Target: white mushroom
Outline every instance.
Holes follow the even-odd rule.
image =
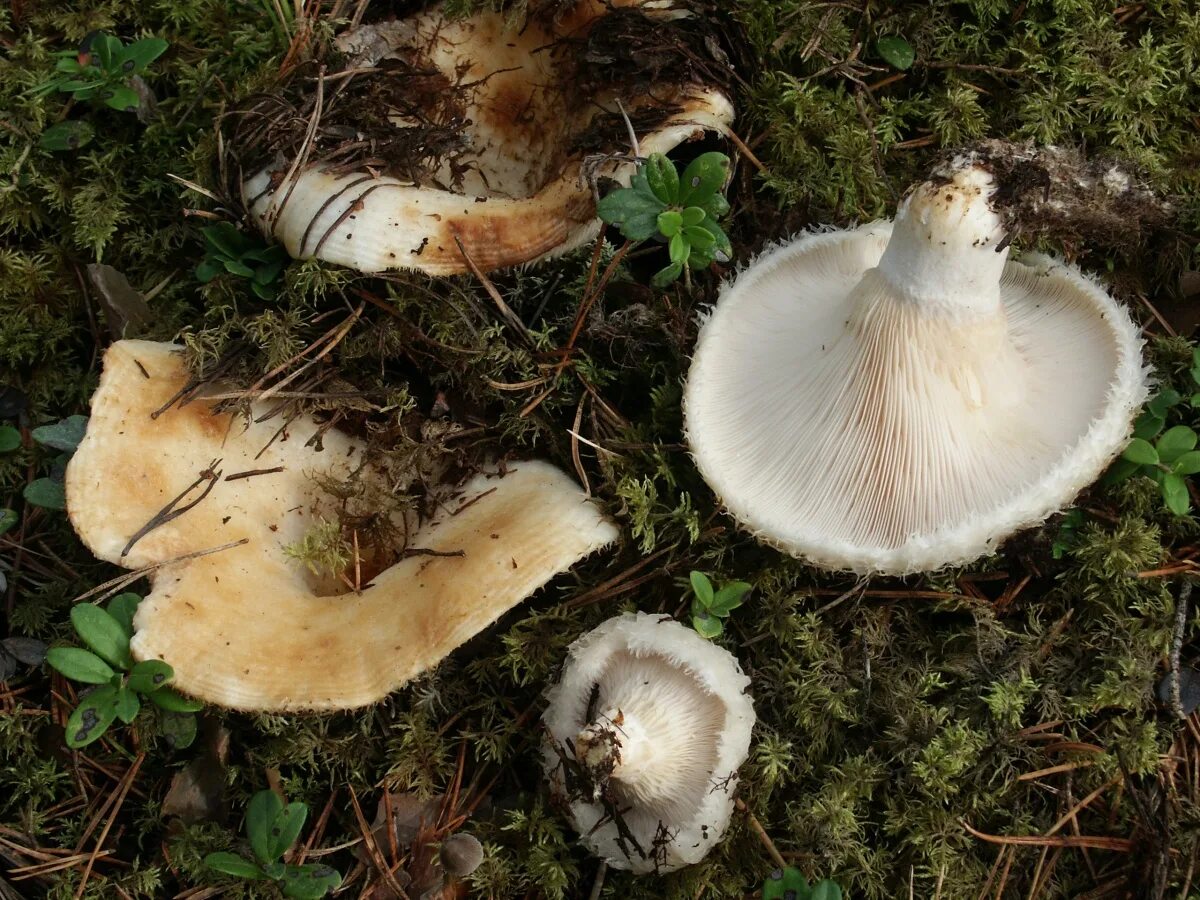
[[[162,565],[151,574],[152,589],[139,606],[131,648],[137,659],[160,658],[172,665],[179,689],[219,705],[252,710],[330,710],[356,707],[376,701],[427,669],[576,561],[615,540],[618,530],[565,474],[544,462],[519,462],[501,478],[479,474],[441,502],[436,517],[421,523],[408,516],[408,546],[392,548],[400,558],[389,566],[351,564],[340,594],[289,553],[320,520],[338,521],[337,501],[321,487],[322,479],[342,479],[357,468],[384,493],[388,485],[371,471],[358,442],[336,431],[323,430],[321,451],[308,444],[322,428],[304,415],[284,426],[258,418],[272,402],[256,402],[248,422],[215,412],[203,395],[182,406],[170,402],[189,381],[179,346],[127,339],[110,346],[85,437],[66,470],[67,509],[78,534],[99,558],[132,568]]]
[[[734,518],[765,542],[823,567],[865,573],[904,574],[964,563],[994,550],[1004,538],[1062,508],[1099,475],[1124,445],[1148,389],[1139,335],[1126,310],[1074,266],[1040,257],[1028,263],[1011,261],[990,171],[972,156],[964,156],[936,178],[916,188],[900,207],[895,222],[809,235],[766,252],[728,284],[701,332],[685,390],[687,436],[698,468]]]
[[[560,682],[548,691],[548,706],[542,718],[549,734],[543,761],[554,793],[568,803],[574,824],[588,847],[615,867],[639,873],[665,872],[700,861],[723,836],[733,809],[738,768],[746,757],[755,716],[746,678],[733,656],[667,616],[638,613],[612,618],[572,644]]]
[[[243,183],[242,192],[254,222],[297,258],[315,257],[367,272],[406,267],[444,276],[469,271],[458,241],[482,271],[519,264],[568,251],[594,238],[600,230],[588,174],[604,174],[628,183],[633,164],[613,161],[589,168],[588,155],[629,153],[621,116],[644,122],[639,135],[641,153],[664,152],[709,130],[726,131],[734,115],[728,98],[716,88],[685,79],[666,79],[644,87],[592,85],[585,76],[586,42],[599,21],[615,12],[601,0],[580,0],[566,8],[535,8],[518,27],[501,12],[485,10],[468,17],[448,18],[439,6],[402,20],[364,26],[338,38],[353,77],[335,76],[323,97],[322,116],[346,102],[343,92],[379,84],[398,93],[409,108],[388,115],[395,137],[373,140],[352,129],[344,140],[319,147],[319,128],[294,147],[289,145]],[[432,131],[449,131],[448,148],[431,150],[417,140],[410,152],[367,150],[366,146]],[[238,118],[247,144],[262,140],[265,125],[280,116],[269,100],[265,110],[250,109]],[[599,140],[597,126],[603,121],[620,143]],[[663,23],[675,13],[647,6],[645,12]],[[612,7],[640,5],[626,0]]]

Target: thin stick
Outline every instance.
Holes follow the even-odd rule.
[[[218,459],[212,461],[208,467],[200,473],[198,478],[165,506],[151,517],[149,521],[135,532],[121,552],[119,558],[123,559],[138,541],[155,529],[180,517],[198,505],[209,495],[221,478],[222,473],[216,469],[222,460]],[[196,499],[176,509],[176,504],[206,481],[207,485]]]
[[[140,578],[158,569],[172,564],[206,556],[249,543],[249,538],[243,538],[238,540],[210,548],[185,554],[159,563],[152,564],[117,577],[101,584],[75,598],[73,603],[77,603],[99,594],[101,599],[105,599]]]
[[[102,850],[103,845],[117,817],[119,811],[145,758],[145,753],[141,753],[135,759],[127,773],[107,821],[96,841],[94,849],[88,860],[73,899],[78,900],[83,894],[94,865]]]
[[[735,802],[736,808],[747,816],[748,823],[754,831],[777,867],[786,868],[786,862],[761,824],[742,800],[738,798]]]
[[[480,282],[500,312],[501,316],[510,327],[514,329],[525,344],[532,346],[533,342],[528,330],[524,323],[512,310],[503,299],[499,292],[494,285],[479,268],[470,255],[460,237],[455,235],[455,242],[463,258],[471,272]]]

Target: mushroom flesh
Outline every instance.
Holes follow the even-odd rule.
[[[906,197],[893,223],[877,222],[851,230],[813,233],[767,251],[727,284],[699,336],[685,391],[686,434],[698,468],[732,516],[761,540],[820,566],[862,573],[905,574],[965,563],[994,550],[1005,537],[1058,511],[1099,475],[1125,444],[1148,387],[1139,334],[1126,309],[1073,265],[1038,255],[1010,261],[997,183],[986,163],[967,153]]]
[[[723,836],[733,810],[738,768],[746,757],[755,716],[746,678],[733,656],[667,616],[636,613],[610,619],[572,644],[560,682],[549,690],[544,722],[549,734],[543,760],[554,794],[568,805],[575,826],[591,850],[614,866],[637,873],[666,872],[700,861]]]
[[[384,492],[390,485],[372,469],[360,442],[302,415],[283,426],[263,415],[272,403],[255,400],[248,421],[220,412],[202,395],[181,406],[171,402],[189,382],[180,346],[127,339],[110,346],[85,436],[68,467],[66,481],[68,513],[79,536],[99,558],[134,569],[151,569],[152,589],[139,606],[131,648],[137,659],[162,658],[174,668],[177,687],[210,703],[247,710],[331,710],[358,707],[378,700],[439,661],[559,573],[617,538],[617,529],[565,474],[542,461],[512,463],[503,477],[479,474],[439,501],[439,511],[425,522],[410,514],[395,525],[409,537],[391,565],[365,577],[346,578],[340,594],[289,553],[315,525],[338,518],[338,501],[322,485],[357,472]]]
[[[596,68],[595,61],[606,57],[589,43],[613,21],[641,17],[646,35],[674,28],[670,21],[682,13],[654,4],[583,0],[569,5],[535,5],[519,29],[501,12],[485,10],[464,18],[448,18],[439,6],[404,19],[361,26],[337,39],[347,63],[312,110],[313,130],[280,133],[276,123],[304,123],[310,114],[279,110],[275,94],[241,114],[231,143],[245,155],[248,178],[238,187],[254,223],[297,258],[315,257],[366,272],[402,268],[442,275],[469,272],[466,255],[482,271],[529,262],[576,248],[600,233],[591,179],[604,174],[626,184],[633,173],[625,118],[638,135],[640,153],[664,152],[707,131],[726,132],[734,110],[720,87],[690,68],[683,53],[668,66],[666,51],[656,56],[665,71],[645,83],[620,80],[621,65]],[[366,102],[381,121],[369,134],[358,112]]]

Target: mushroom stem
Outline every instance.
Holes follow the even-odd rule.
[[[1002,219],[992,207],[991,198],[996,186],[992,175],[979,164],[963,164],[916,187],[898,210],[890,238],[876,270],[902,298],[926,309],[969,318],[994,315],[1001,312],[1000,282],[1008,255]],[[863,280],[869,281],[873,274],[868,271]]]
[[[639,715],[635,703],[634,708],[610,708],[581,730],[576,738],[575,749],[577,759],[587,772],[593,791],[593,800],[598,800],[613,779],[645,801],[664,800],[669,784],[653,776],[661,748],[665,749],[674,725],[651,711],[648,717]]]

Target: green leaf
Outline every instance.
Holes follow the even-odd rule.
[[[271,859],[277,859],[283,856],[288,849],[298,838],[308,815],[308,808],[306,804],[299,802],[294,802],[287,805],[276,817],[270,831],[269,854]]]
[[[880,57],[895,68],[903,71],[909,69],[915,60],[915,53],[911,45],[904,39],[896,35],[880,37],[876,43],[876,49]]]
[[[65,490],[62,483],[50,478],[39,478],[27,485],[23,492],[24,499],[32,505],[43,508],[57,510],[64,510],[66,506]]]
[[[1148,410],[1140,415],[1135,422],[1134,437],[1146,440],[1154,438],[1161,430],[1165,424],[1165,417],[1156,414]]]
[[[224,272],[224,267],[219,261],[206,257],[197,266],[194,273],[198,281],[202,283],[208,283]]]
[[[1167,473],[1163,479],[1161,485],[1162,495],[1166,506],[1174,515],[1182,516],[1188,513],[1190,506],[1190,499],[1186,481],[1179,475],[1172,473]]]
[[[730,160],[725,154],[715,151],[702,154],[690,163],[683,173],[679,199],[680,206],[702,206],[724,183],[730,171]]]
[[[1134,438],[1122,454],[1122,458],[1131,462],[1141,465],[1156,465],[1159,460],[1159,455],[1155,448],[1142,438]]]
[[[148,695],[150,700],[156,705],[163,709],[171,712],[186,713],[196,712],[203,709],[203,703],[190,697],[186,697],[169,687],[162,687]]]
[[[151,694],[163,687],[173,678],[173,668],[162,660],[151,659],[142,661],[134,665],[129,674],[128,685],[131,689],[145,695]]]
[[[160,732],[173,749],[180,750],[185,749],[191,745],[195,739],[197,732],[197,726],[196,715],[189,713],[180,713],[163,711],[160,715]]]
[[[312,900],[323,897],[330,891],[340,886],[342,879],[340,874],[329,866],[317,864],[311,864],[302,866],[286,866],[282,880],[283,892],[286,897],[302,900]]]
[[[664,155],[659,153],[654,153],[649,156],[643,167],[644,175],[647,183],[654,196],[664,204],[671,205],[676,203],[679,195],[680,182],[678,173],[673,162]]]
[[[705,573],[694,570],[689,573],[689,580],[694,594],[701,602],[704,608],[707,609],[712,606],[715,596],[713,587],[711,581]]]
[[[254,279],[255,283],[263,285],[271,283],[275,280],[286,265],[286,261],[273,261],[258,266],[254,271]]]
[[[54,648],[47,651],[46,662],[66,677],[74,681],[91,684],[106,684],[114,677],[115,672],[108,664],[90,651],[78,648]]]
[[[1189,400],[1189,404],[1194,408],[1196,407],[1200,407],[1200,393],[1195,393],[1197,394],[1192,394]]]
[[[247,278],[253,279],[255,271],[238,259],[224,259],[222,262],[224,267],[227,272]]]
[[[712,252],[712,248],[706,249],[693,248],[689,256],[687,266],[693,270],[700,270],[708,267],[715,261]]]
[[[116,705],[116,717],[125,724],[132,723],[140,710],[141,704],[136,692],[127,685],[118,690]]]
[[[725,584],[716,594],[709,610],[715,615],[725,617],[734,609],[742,605],[745,597],[753,587],[747,583],[738,581]]]
[[[94,35],[90,48],[91,52],[102,69],[109,71],[114,67],[114,57],[122,49],[122,43],[118,38],[102,33]]]
[[[91,743],[100,737],[116,717],[118,689],[110,685],[98,688],[84,698],[68,719],[65,732],[67,746],[73,749],[79,749]]]
[[[91,603],[79,603],[71,610],[70,617],[73,625],[83,642],[93,651],[108,663],[122,669],[128,669],[132,664],[129,649],[130,638],[121,623],[106,611]]]
[[[1172,467],[1173,472],[1182,475],[1191,475],[1200,472],[1200,451],[1191,451],[1181,455],[1174,463]]]
[[[1170,388],[1166,388],[1153,397],[1147,404],[1147,410],[1157,417],[1164,417],[1169,409],[1179,403],[1182,398],[1178,392]]]
[[[686,238],[693,249],[708,250],[715,245],[716,239],[710,230],[706,229],[701,225],[686,226],[682,232],[684,237]]]
[[[715,220],[720,218],[727,214],[730,209],[730,205],[727,199],[719,192],[714,192],[708,199],[701,202],[697,202],[695,206],[703,210],[708,218]]]
[[[697,206],[689,206],[681,212],[682,223],[684,227],[688,227],[697,225],[705,219],[706,215],[705,210]]]
[[[68,120],[51,126],[41,133],[38,144],[41,149],[53,152],[79,149],[89,144],[94,136],[94,130],[89,123],[79,120]]]
[[[1190,427],[1180,425],[1172,428],[1165,432],[1155,444],[1160,461],[1169,465],[1185,453],[1194,449],[1197,443],[1197,435]]]
[[[657,215],[664,209],[664,205],[652,196],[646,196],[631,188],[621,188],[603,197],[597,205],[597,214],[604,222],[617,226],[624,237],[632,241],[644,240],[657,233]]]
[[[707,218],[695,227],[706,230],[713,238],[713,242],[710,247],[705,248],[709,254],[723,262],[729,261],[732,256],[732,247],[726,234],[716,221]]]
[[[1118,459],[1110,468],[1108,472],[1101,481],[1106,485],[1115,485],[1127,479],[1142,469],[1142,465],[1126,459]]]
[[[712,639],[720,635],[723,631],[723,623],[716,617],[705,613],[698,616],[693,616],[693,627],[699,635],[707,639]]]
[[[260,880],[266,877],[261,868],[253,863],[235,854],[224,852],[215,852],[207,855],[204,859],[205,865],[219,872],[240,878],[254,880]]]
[[[777,869],[770,874],[765,881],[762,890],[762,900],[782,900],[790,894],[797,898],[807,898],[809,887],[807,881],[797,869],[789,867],[784,869]]]
[[[282,879],[286,871],[287,867],[283,862],[272,862],[263,866],[263,870],[269,878],[277,881]]]
[[[834,882],[827,880],[823,880],[812,887],[811,891],[809,895],[809,900],[842,900],[842,891],[839,885]]]
[[[660,270],[652,277],[651,282],[652,286],[659,288],[663,288],[677,280],[683,270],[683,264],[676,262],[672,262]]]
[[[137,109],[140,101],[137,92],[127,86],[118,86],[111,89],[111,93],[104,97],[105,104],[111,108],[120,111],[132,111]]]
[[[85,435],[88,423],[88,417],[80,415],[72,415],[62,421],[33,429],[31,435],[38,444],[62,451],[71,452],[75,451]]]
[[[133,617],[142,598],[135,593],[127,592],[119,595],[110,600],[107,609],[108,613],[119,623],[127,636],[132,639],[133,633]]]
[[[681,266],[686,262],[691,250],[691,247],[686,238],[680,233],[676,233],[670,240],[668,245],[671,262]]]
[[[282,801],[272,790],[264,790],[256,793],[248,804],[246,815],[245,830],[256,858],[263,863],[273,862],[279,855],[270,853],[273,845],[272,836],[272,827],[285,806]]]
[[[115,61],[122,71],[127,74],[135,74],[144,70],[146,66],[164,53],[169,46],[168,42],[159,38],[145,38],[134,42],[118,52]]]
[[[19,520],[19,516],[14,510],[5,508],[0,510],[0,536],[13,528]]]
[[[671,210],[667,210],[662,212],[658,215],[656,220],[659,233],[666,237],[671,238],[679,234],[682,227],[682,217],[679,211]]]
[[[17,428],[5,425],[0,427],[0,453],[8,453],[17,449],[21,446],[22,440],[20,432]]]
[[[254,243],[249,237],[240,231],[231,222],[220,222],[200,229],[207,245],[221,256],[234,259],[240,258],[243,253],[253,249]]]

